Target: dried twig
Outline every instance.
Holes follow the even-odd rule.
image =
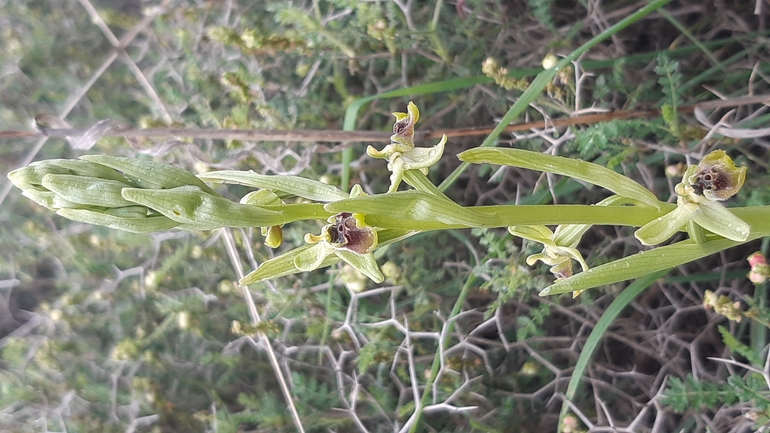
[[[137,137],[182,137],[202,139],[231,139],[248,141],[341,142],[373,142],[384,143],[389,142],[391,133],[383,131],[302,130],[276,130],[184,128],[114,128],[105,132],[104,136]],[[645,110],[622,110],[603,113],[591,113],[567,118],[543,120],[513,124],[506,128],[504,132],[510,132],[585,124],[593,124],[618,119],[654,118],[660,115],[660,109],[649,109]],[[745,105],[770,103],[770,95],[749,96],[723,100],[708,101],[696,104],[677,107],[680,113],[687,114],[700,110],[727,108]],[[9,130],[0,132],[0,139],[50,137],[78,137],[87,133],[89,129],[78,129],[44,128],[36,131]],[[449,137],[460,137],[486,135],[492,132],[494,126],[467,128],[433,131],[416,131],[415,135],[417,140],[424,140],[438,138],[445,134]]]

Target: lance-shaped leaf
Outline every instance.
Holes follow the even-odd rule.
[[[263,188],[278,193],[301,197],[309,200],[321,202],[330,202],[348,198],[348,194],[333,186],[317,181],[295,176],[274,176],[258,174],[252,171],[247,172],[226,170],[199,174],[198,177],[206,182],[239,184],[256,188]]]
[[[140,188],[164,188],[169,189],[188,185],[195,186],[212,195],[218,196],[219,194],[190,172],[173,166],[152,161],[102,155],[83,155],[81,159],[101,164],[119,171],[129,180]]]
[[[68,201],[85,205],[113,208],[131,206],[134,204],[124,199],[121,193],[122,189],[129,186],[125,183],[114,180],[107,180],[91,177],[74,175],[48,174],[42,178],[42,186],[55,193]]]
[[[262,209],[256,206],[239,204],[218,196],[213,196],[194,186],[186,186],[170,189],[151,189],[125,188],[122,192],[124,199],[150,208],[177,222],[195,227],[200,230],[205,230],[223,227],[258,227],[278,225],[288,222],[282,212]]]
[[[479,148],[475,148],[463,152],[458,155],[459,160],[471,163],[486,163],[518,167],[567,176],[587,182],[607,189],[619,195],[633,199],[652,207],[660,209],[659,201],[652,192],[630,179],[614,171],[594,163],[519,149]]]
[[[147,233],[168,230],[172,228],[177,227],[179,223],[161,215],[149,216],[127,216],[113,215],[104,212],[85,209],[79,209],[65,208],[57,211],[58,214],[68,219],[85,223],[104,226],[134,233]]]

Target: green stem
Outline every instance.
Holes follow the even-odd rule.
[[[301,203],[299,204],[287,204],[276,206],[264,206],[261,208],[268,210],[273,210],[281,212],[289,218],[286,223],[294,221],[307,220],[319,220],[324,221],[334,214],[324,210],[324,203]]]

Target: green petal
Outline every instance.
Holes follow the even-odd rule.
[[[427,168],[437,163],[443,154],[447,138],[445,134],[439,143],[435,146],[427,148],[420,147],[416,147],[402,154],[405,169],[416,169]]]
[[[699,209],[693,216],[693,221],[705,229],[713,233],[734,241],[745,241],[749,236],[751,229],[750,225],[739,218],[718,202],[704,202],[699,205]]]
[[[635,237],[644,245],[657,245],[667,240],[687,224],[697,210],[697,207],[693,209],[693,204],[678,205],[677,208],[665,215],[657,218],[644,225],[634,233]]]
[[[384,277],[379,268],[373,254],[359,254],[346,250],[337,249],[334,253],[345,262],[349,264],[375,282],[380,283],[384,281]]]
[[[26,167],[24,167],[11,171],[7,176],[15,186],[23,190],[31,188],[38,187],[42,184],[42,178],[47,174],[71,174],[71,172],[65,168],[58,166],[52,163],[58,160],[48,160],[35,162]]]
[[[313,244],[311,248],[308,248],[301,251],[293,258],[293,263],[297,270],[305,272],[314,270],[321,266],[321,264],[331,252],[328,246],[322,243]]]

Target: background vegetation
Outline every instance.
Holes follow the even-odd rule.
[[[379,263],[391,262],[388,281],[357,294],[346,289],[357,280],[343,267],[285,278],[250,287],[261,321],[251,326],[248,304],[234,281],[276,252],[264,246],[258,229],[135,235],[67,221],[23,198],[5,179],[0,186],[0,428],[11,431],[295,431],[297,427],[279,387],[281,378],[287,380],[304,431],[557,431],[563,395],[586,338],[625,284],[591,290],[578,297],[539,298],[536,293],[552,279],[546,266],[527,267],[525,258],[541,249],[499,230],[451,231],[420,234],[382,251]],[[541,68],[545,55],[564,56],[647,3],[620,1],[351,1],[271,1],[7,0],[0,3],[0,130],[28,128],[38,113],[52,114],[84,129],[106,117],[135,126],[340,130],[347,108],[358,99],[382,94],[361,108],[354,123],[357,130],[389,131],[395,112],[414,99],[422,113],[418,131],[493,126]],[[663,108],[663,116],[515,132],[501,137],[498,144],[593,161],[611,167],[672,201],[677,172],[691,159],[719,147],[749,169],[746,185],[730,205],[770,204],[767,140],[714,137],[691,114],[674,114],[684,104],[768,93],[767,3],[682,1],[669,4],[598,45],[555,80],[518,121],[560,118],[601,111]],[[655,282],[611,323],[570,407],[575,431],[745,431],[762,428],[769,416],[766,329],[755,320],[732,321],[702,306],[706,289],[725,296],[764,321],[765,288],[748,282],[746,256],[769,245],[758,241],[682,267]],[[299,174],[338,185],[359,183],[369,193],[385,192],[389,183],[385,163],[366,157],[363,143],[345,144],[188,139],[168,140],[102,138],[90,152],[154,159],[192,170],[237,169],[273,174]],[[530,171],[479,165],[466,170],[446,193],[461,204],[597,203],[607,193],[571,180]],[[0,171],[5,173],[32,160],[80,156],[66,139],[0,140]],[[594,226],[579,247],[592,267],[643,249],[629,229]],[[769,123],[766,108],[760,104],[710,113],[710,120],[756,129]],[[443,160],[429,175],[438,184],[460,164],[453,155],[482,143],[483,136],[451,137]],[[316,222],[285,226],[285,249],[301,244],[305,232],[319,232]],[[461,288],[474,287],[460,311],[451,311]],[[236,200],[247,190],[234,187],[221,191]],[[435,356],[440,362],[435,380],[428,383]],[[280,375],[271,366],[270,352],[276,354]],[[742,367],[715,358],[736,359]]]

